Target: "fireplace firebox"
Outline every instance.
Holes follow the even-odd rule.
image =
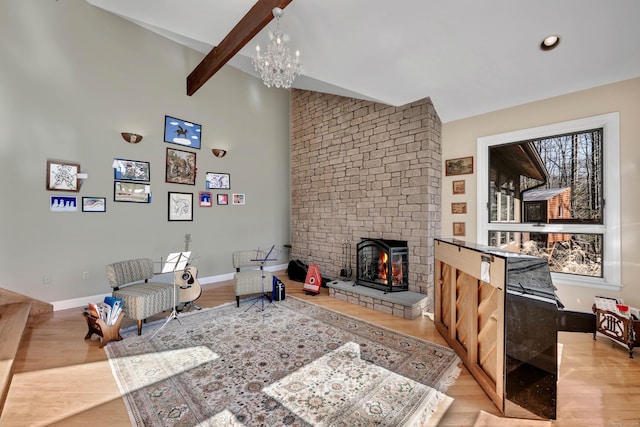
[[[408,246],[406,241],[362,238],[357,245],[356,268],[356,280],[354,285],[361,285],[387,292],[408,291],[408,276],[409,272],[408,265]]]

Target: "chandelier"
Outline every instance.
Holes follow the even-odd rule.
[[[270,41],[267,47],[266,55],[261,54],[259,44],[256,48],[256,52],[252,59],[253,67],[259,74],[264,83],[268,87],[274,86],[277,88],[290,88],[293,81],[301,72],[301,64],[299,51],[295,51],[295,59],[291,56],[289,48],[286,45],[285,35],[280,31],[279,24],[279,20],[283,13],[283,9],[275,7],[272,12],[276,20],[276,27],[275,32],[270,33]]]

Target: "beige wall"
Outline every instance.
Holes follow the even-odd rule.
[[[609,296],[623,298],[628,305],[640,306],[640,283],[637,279],[640,275],[640,200],[638,189],[640,179],[640,83],[639,78],[548,99],[466,119],[443,124],[442,159],[448,159],[472,155],[476,157],[476,138],[613,112],[620,112],[620,150],[621,206],[620,219],[621,223],[622,283],[623,287],[620,292],[605,292]],[[468,202],[468,213],[464,216],[456,215],[456,222],[461,218],[466,222],[466,240],[475,242],[477,229],[476,214],[478,208],[476,200],[476,173],[455,177],[443,177],[442,206],[442,228],[444,237],[451,237],[453,217],[450,212],[450,202],[463,201]],[[590,310],[594,296],[604,292],[589,288],[563,285],[559,287],[558,294],[565,305],[575,309]],[[453,196],[451,189],[453,179],[466,179],[466,194]]]
[[[150,257],[158,261],[170,252],[184,250],[184,235],[190,232],[200,279],[232,272],[231,251],[275,244],[280,249],[289,242],[289,92],[265,87],[259,80],[226,66],[191,97],[186,95],[186,77],[204,56],[82,1],[0,1],[0,120],[2,127],[0,134],[0,195],[0,287],[50,302],[77,299],[86,304],[85,297],[109,292],[104,270],[107,263],[134,257]],[[163,142],[164,114],[202,124],[202,150],[196,150],[198,172],[196,186],[164,183],[166,147],[185,148]],[[47,158],[77,162],[88,176],[79,192],[67,195],[107,197],[107,213],[49,213],[49,197],[58,193],[45,190],[45,173]],[[205,172],[230,172],[232,192],[246,193],[246,206],[195,207],[193,222],[168,222],[168,191],[195,193],[205,190]],[[117,158],[151,162],[151,204],[113,203],[113,158]],[[119,136],[122,131],[138,132],[145,137],[139,144],[128,144]],[[229,149],[226,158],[214,158],[209,150],[214,147]]]

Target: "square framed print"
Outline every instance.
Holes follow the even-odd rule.
[[[199,206],[202,207],[211,207],[212,205],[212,193],[210,192],[199,192]]]
[[[208,172],[206,174],[206,183],[207,189],[230,189],[230,173]]]
[[[235,205],[245,205],[245,194],[239,193],[233,193],[232,198],[233,202],[231,202]]]
[[[113,162],[114,174],[114,179],[119,180],[139,181],[150,182],[150,162],[131,160],[119,159],[115,158]]]
[[[217,193],[217,204],[220,205],[228,205],[228,194],[219,193],[218,195]]]
[[[82,212],[106,212],[106,197],[82,197]]]
[[[466,214],[467,212],[467,203],[465,202],[453,202],[455,203],[451,203],[451,213],[454,214]]]
[[[201,125],[188,121],[168,116],[165,116],[164,138],[164,142],[176,144],[196,149],[201,149],[201,136],[202,130]]]
[[[166,182],[180,184],[195,185],[196,173],[196,153],[177,149],[167,148],[166,153]]]
[[[168,221],[193,221],[193,193],[172,192],[168,192]]]
[[[453,222],[453,235],[456,236],[465,236],[465,222]]]
[[[456,175],[473,174],[473,156],[466,157],[446,160],[445,163],[446,176]]]
[[[50,212],[77,212],[77,196],[66,196],[59,195],[55,196],[50,196]]]
[[[453,193],[454,195],[459,194],[465,194],[465,180],[454,180],[453,183]]]
[[[114,181],[114,201],[119,202],[149,203],[151,199],[150,185],[148,184],[133,182]]]
[[[75,163],[52,161],[54,160],[47,160],[47,173],[46,182],[47,190],[56,191],[62,191],[79,192],[79,180],[78,175],[80,172],[80,164]]]

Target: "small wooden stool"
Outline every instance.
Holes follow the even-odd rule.
[[[101,342],[98,348],[103,348],[109,341],[118,341],[122,340],[120,333],[120,325],[124,317],[124,312],[121,312],[117,320],[113,326],[109,326],[101,319],[91,316],[88,312],[83,312],[83,314],[86,318],[88,326],[88,332],[85,337],[85,340],[90,338],[94,333],[101,337]]]

